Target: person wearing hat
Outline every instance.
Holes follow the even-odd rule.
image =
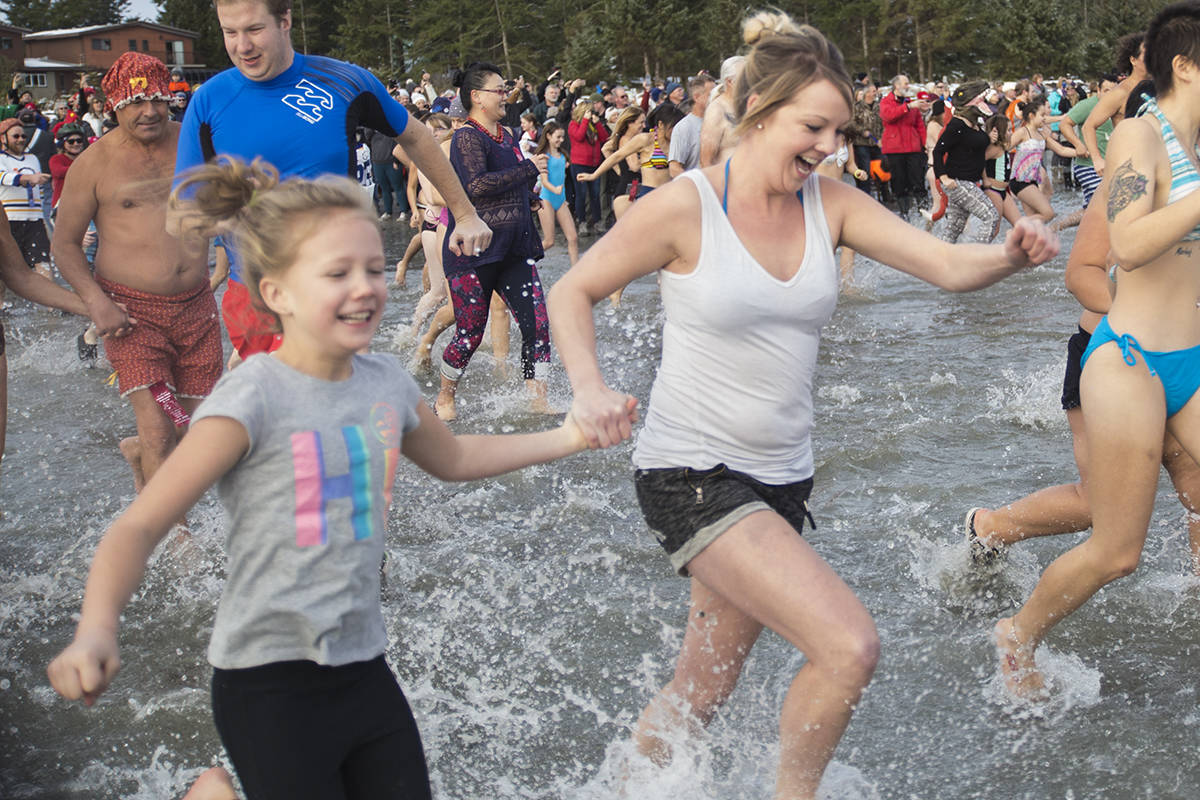
[[[37,155],[28,151],[29,135],[21,120],[30,116],[26,108],[20,117],[0,121],[0,200],[9,219],[12,234],[19,246],[25,263],[46,277],[50,276],[50,245],[47,229],[43,220],[42,203],[43,188],[52,178],[43,168]]]
[[[51,206],[56,209],[61,196],[67,172],[76,159],[88,145],[88,136],[83,123],[71,123],[59,129],[58,138],[59,152],[50,158],[50,170],[52,189]]]
[[[686,92],[682,84],[678,82],[672,81],[667,83],[664,90],[665,102],[671,102],[678,106],[686,99]]]
[[[486,249],[492,234],[475,211],[446,158],[423,123],[410,117],[405,107],[389,95],[383,83],[363,67],[334,59],[295,52],[290,37],[293,22],[291,0],[217,0],[216,9],[226,49],[233,66],[209,80],[194,93],[184,120],[176,162],[177,178],[187,170],[223,154],[249,161],[260,155],[278,169],[281,178],[296,176],[312,178],[329,174],[352,177],[356,170],[354,131],[363,125],[395,138],[419,170],[437,187],[458,222],[449,247],[471,255]],[[222,312],[230,337],[241,358],[278,348],[273,318],[256,310],[242,281],[237,253],[230,252],[230,283],[222,300]]]
[[[138,435],[120,443],[133,472],[135,490],[152,477],[182,435],[189,415],[211,390],[222,372],[222,350],[216,303],[209,283],[207,245],[189,247],[167,232],[166,204],[180,127],[169,119],[169,75],[165,63],[142,52],[124,52],[101,80],[107,108],[115,114],[120,126],[78,155],[67,169],[58,207],[58,223],[51,249],[60,272],[85,301],[97,335],[104,340],[106,356],[116,370],[119,390],[132,406]],[[100,243],[92,272],[84,253],[83,240],[94,219]],[[67,137],[83,135],[81,127]]]

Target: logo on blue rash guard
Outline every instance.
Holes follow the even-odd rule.
[[[334,106],[334,99],[330,93],[307,79],[302,79],[296,84],[295,88],[304,94],[287,94],[282,99],[283,103],[294,109],[300,118],[311,124],[318,122],[324,117],[321,109],[331,110]]]

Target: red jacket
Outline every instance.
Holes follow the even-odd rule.
[[[609,136],[609,132],[603,124],[596,125],[596,135],[594,143],[588,143],[586,134],[589,121],[585,119],[580,121],[571,121],[568,125],[568,134],[571,141],[570,152],[570,163],[593,168],[598,167],[604,159],[601,149]]]
[[[881,98],[879,112],[883,125],[883,132],[880,143],[881,152],[885,154],[923,152],[926,134],[926,127],[922,113],[914,108],[910,108],[907,100],[900,103],[892,92]]]

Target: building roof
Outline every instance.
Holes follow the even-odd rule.
[[[85,65],[38,57],[40,58],[25,58],[23,69],[27,70],[53,70],[60,69],[79,70],[88,69]]]
[[[39,40],[63,38],[72,38],[85,35],[118,30],[134,26],[146,27],[169,33],[188,36],[193,38],[198,37],[198,33],[187,30],[145,21],[138,19],[133,19],[122,23],[40,31],[24,34],[24,40]]]

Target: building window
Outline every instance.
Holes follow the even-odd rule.
[[[167,57],[166,62],[169,65],[181,66],[185,63],[184,52],[184,41],[180,40],[166,40],[166,53]]]
[[[149,41],[144,39],[142,41],[142,52],[149,52],[150,48]]]
[[[27,73],[23,75],[25,87],[40,88],[45,88],[47,85],[47,77],[45,73]]]
[[[92,41],[92,46],[93,50],[108,51],[112,49],[111,39],[93,38]]]
[[[137,39],[129,39],[129,51],[137,51],[138,47],[137,46]]]
[[[0,50],[8,50],[12,49],[13,43],[13,39],[8,37],[0,37]]]

